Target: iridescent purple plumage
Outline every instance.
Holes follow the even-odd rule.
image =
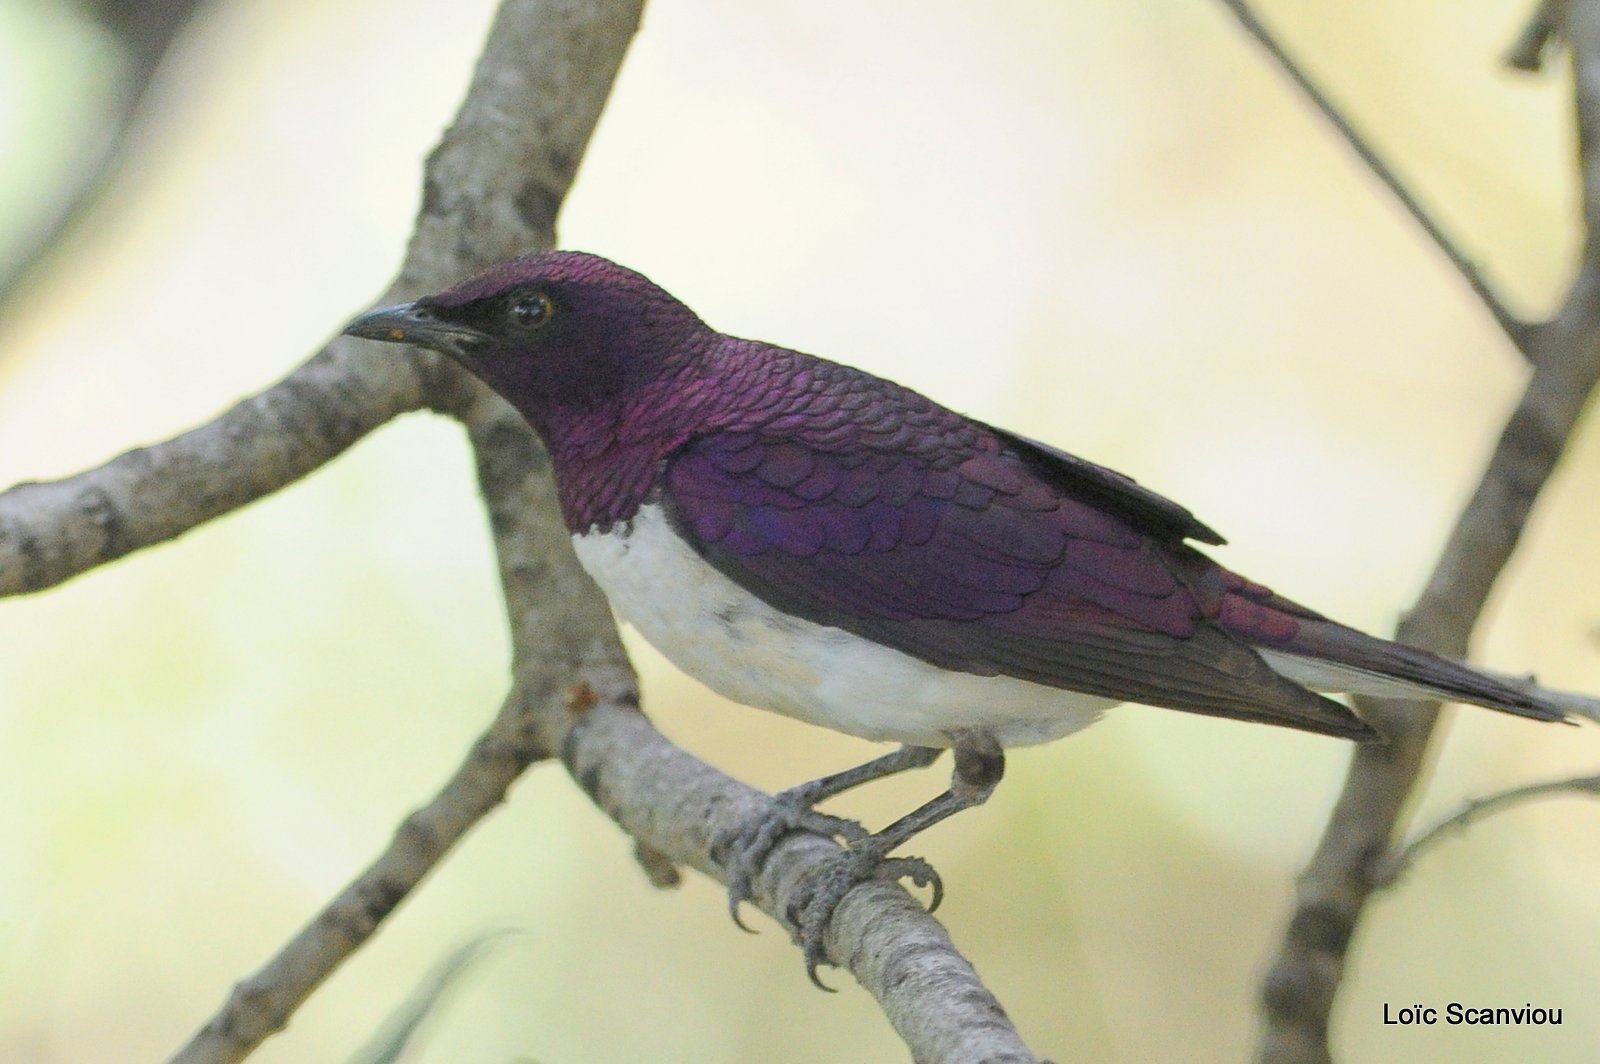
[[[550,447],[564,518],[574,534],[623,528],[647,501],[660,501],[694,550],[718,570],[777,609],[884,644],[942,668],[1017,678],[1104,696],[1354,737],[1371,733],[1346,707],[1309,691],[1256,651],[1323,656],[1359,671],[1394,662],[1384,643],[1335,624],[1225,570],[1185,542],[1222,542],[1186,509],[1109,470],[1041,443],[970,420],[892,382],[802,353],[720,334],[643,275],[588,254],[552,251],[502,263],[416,305],[432,317],[480,332],[481,341],[453,352],[520,409]],[[1538,718],[1560,715],[1526,691],[1445,662],[1431,672],[1409,651],[1405,682],[1434,682],[1451,696]],[[504,327],[500,315],[507,301],[534,290],[553,301],[554,314],[535,336]]]
[[[581,559],[622,615],[684,669],[730,697],[864,737],[904,742],[902,752],[784,793],[764,815],[717,841],[734,906],[752,893],[754,873],[784,830],[802,828],[848,837],[850,848],[816,876],[799,916],[810,970],[825,958],[823,932],[845,893],[880,870],[888,852],[928,825],[986,799],[1003,772],[1005,746],[1052,740],[1093,722],[1108,705],[1130,701],[1362,740],[1374,734],[1350,709],[1316,690],[1443,696],[1543,720],[1600,712],[1596,701],[1508,680],[1346,628],[1222,568],[1187,542],[1223,542],[1187,510],[1114,472],[1043,444],[970,420],[894,383],[795,351],[721,335],[644,276],[592,256],[560,251],[505,262],[434,297],[372,313],[351,325],[356,335],[429,344],[452,355],[514,404],[549,445],[563,515]],[[951,789],[875,835],[814,812],[815,802],[866,781],[928,763],[946,746],[956,755]],[[938,881],[925,863],[898,857],[897,874]]]

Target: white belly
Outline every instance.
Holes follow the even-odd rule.
[[[678,667],[727,698],[864,738],[932,746],[949,746],[948,732],[962,727],[986,730],[1005,747],[1051,741],[1088,725],[1116,701],[1003,677],[986,677],[948,671],[844,631],[779,613],[704,562],[673,530],[658,504],[643,507],[627,528],[572,537],[580,562],[606,593],[614,611]]]

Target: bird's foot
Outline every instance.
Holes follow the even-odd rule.
[[[869,836],[821,866],[800,885],[788,909],[789,920],[797,928],[808,976],[819,989],[833,991],[818,976],[817,969],[821,964],[830,963],[825,946],[825,936],[837,908],[847,894],[858,885],[872,879],[895,881],[908,878],[917,886],[930,888],[932,892],[928,912],[936,910],[943,899],[942,878],[927,861],[918,857],[885,857],[883,846],[875,836]]]
[[[811,806],[818,798],[808,784],[778,793],[770,803],[731,829],[718,834],[712,841],[711,852],[727,869],[729,912],[735,923],[746,931],[752,930],[740,918],[739,905],[753,897],[755,879],[772,851],[785,836],[795,831],[806,831],[847,842],[868,838],[868,832],[857,822],[818,812]]]

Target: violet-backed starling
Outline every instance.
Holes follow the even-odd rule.
[[[987,798],[1002,775],[1004,748],[1053,740],[1087,726],[1117,703],[1132,702],[1367,741],[1376,735],[1351,709],[1316,692],[1356,692],[1461,701],[1543,721],[1597,713],[1596,700],[1542,689],[1352,630],[1229,571],[1189,544],[1224,542],[1186,509],[1104,467],[957,413],[890,381],[800,352],[719,333],[646,277],[591,254],[552,251],[504,262],[435,295],[361,316],[345,329],[354,336],[430,347],[451,356],[511,403],[549,447],[563,516],[578,557],[620,616],[681,669],[732,700],[902,748],[871,763],[785,791],[761,816],[719,840],[735,916],[767,854],[786,831],[806,828],[841,837],[848,848],[810,880],[792,917],[801,930],[809,973],[826,959],[822,938],[835,907],[853,885],[875,875],[908,876],[939,891],[937,876],[921,859],[887,856],[915,833]],[[951,748],[954,772],[948,791],[875,834],[814,810],[815,803],[862,783],[930,762]]]

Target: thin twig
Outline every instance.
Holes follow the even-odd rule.
[[[1296,904],[1278,956],[1262,989],[1263,1025],[1257,1064],[1327,1064],[1328,1019],[1344,972],[1348,948],[1401,815],[1421,777],[1437,712],[1437,704],[1358,698],[1359,711],[1388,741],[1358,747],[1319,847],[1298,882]],[[1542,332],[1534,375],[1500,440],[1476,492],[1460,518],[1419,603],[1398,630],[1396,639],[1452,657],[1465,657],[1468,638],[1494,582],[1510,557],[1531,507],[1552,472],[1600,374],[1600,273],[1586,266],[1560,315]]]
[[[1512,68],[1528,72],[1537,72],[1542,69],[1548,52],[1559,36],[1559,25],[1563,17],[1563,6],[1567,0],[1542,0],[1506,56],[1505,61]]]
[[[1391,886],[1414,864],[1422,852],[1430,848],[1453,830],[1463,831],[1474,822],[1493,813],[1530,800],[1565,794],[1600,796],[1600,774],[1526,785],[1468,801],[1461,809],[1426,830],[1385,859],[1373,874],[1374,887],[1381,888]]]
[[[477,964],[506,943],[510,937],[527,932],[515,927],[487,931],[458,947],[432,970],[385,1022],[369,1043],[354,1054],[347,1064],[399,1064],[429,1019],[441,1011],[449,994],[462,985],[462,981]]]
[[[1532,358],[1532,335],[1536,330],[1513,314],[1483,276],[1477,266],[1453,240],[1334,103],[1285,50],[1275,37],[1256,16],[1245,0],[1222,0],[1249,35],[1261,45],[1338,133],[1348,147],[1401,204],[1414,221],[1444,255],[1483,304],[1504,333],[1525,357]]]
[[[1600,0],[1573,0],[1565,36],[1573,48],[1586,240],[1581,264],[1560,314],[1534,334],[1534,372],[1492,455],[1476,491],[1460,517],[1418,603],[1400,627],[1396,638],[1449,656],[1464,657],[1470,635],[1496,579],[1508,561],[1535,500],[1553,472],[1600,379],[1600,147]],[[1295,908],[1262,990],[1263,1024],[1257,1051],[1257,1064],[1328,1064],[1328,1022],[1348,958],[1348,950],[1408,800],[1422,776],[1437,714],[1437,704],[1360,698],[1361,712],[1389,741],[1357,748],[1336,806],[1314,856],[1299,880]]]
[[[429,803],[403,820],[385,851],[283,946],[262,968],[236,985],[220,1010],[171,1059],[171,1064],[230,1064],[244,1059],[267,1038],[281,1030],[308,996],[367,940],[467,831],[505,798],[506,791],[531,762],[548,755],[532,738],[535,732],[528,722],[536,709],[515,691],[454,775]]]

